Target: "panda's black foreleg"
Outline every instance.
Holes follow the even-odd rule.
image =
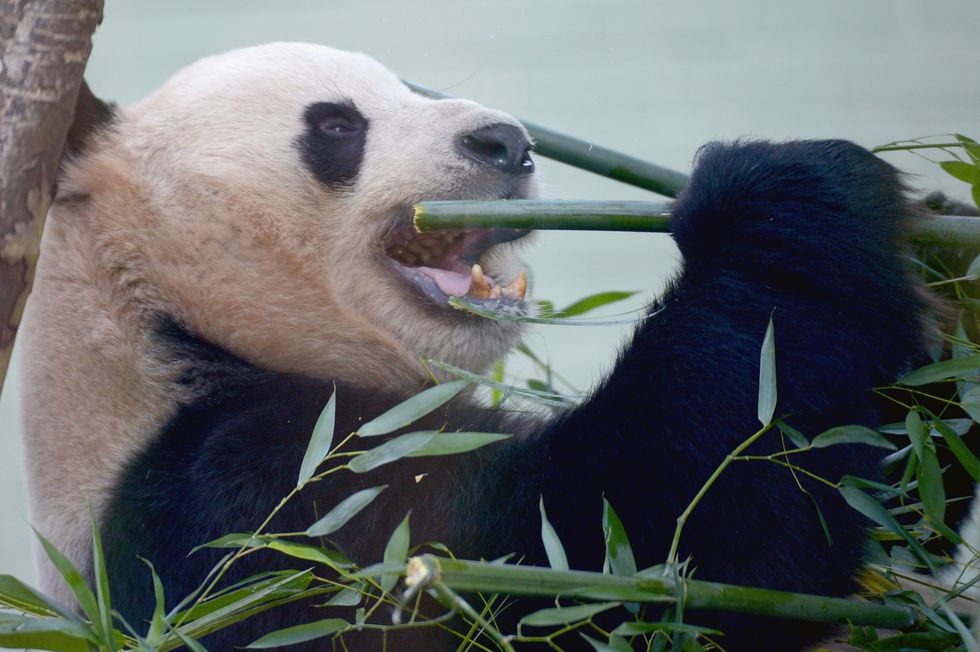
[[[689,185],[674,209],[675,237],[684,256],[684,268],[668,292],[653,306],[609,377],[585,405],[523,440],[522,463],[508,462],[529,476],[512,483],[535,498],[540,493],[574,568],[598,570],[602,567],[601,500],[604,494],[624,522],[640,567],[665,561],[675,529],[675,520],[727,455],[762,426],[757,415],[760,351],[768,321],[773,319],[778,386],[777,415],[809,437],[838,424],[876,424],[871,388],[892,381],[922,351],[922,304],[903,257],[902,231],[910,212],[896,171],[854,144],[838,141],[807,141],[777,145],[759,142],[706,146]],[[700,579],[828,595],[846,595],[855,588],[853,577],[861,561],[866,521],[844,503],[832,485],[846,474],[875,477],[881,455],[878,449],[860,445],[843,445],[794,455],[789,459],[805,473],[771,461],[737,461],[724,472],[694,510],[683,531],[679,550]],[[691,619],[724,629],[727,650],[793,650],[821,635],[819,626],[699,613]],[[531,563],[544,563],[534,507],[521,497],[525,525],[508,530],[510,540],[483,554],[519,550]],[[762,456],[794,446],[773,430],[746,452]],[[829,540],[820,523],[818,508],[827,523]],[[494,537],[484,531],[482,546]],[[498,483],[499,468],[488,473]]]

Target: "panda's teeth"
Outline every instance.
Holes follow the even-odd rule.
[[[479,264],[474,264],[471,269],[471,278],[472,282],[468,296],[481,299],[486,299],[491,297],[491,286],[484,274],[482,268]]]
[[[513,299],[524,300],[527,288],[527,275],[526,271],[521,271],[503,291],[505,296]]]

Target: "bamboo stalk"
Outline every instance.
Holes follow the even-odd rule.
[[[502,200],[498,201],[435,201],[423,202],[415,207],[415,225],[420,230],[486,228],[662,232],[669,232],[669,214],[666,203],[635,201],[558,201],[536,200]]]
[[[667,578],[625,577],[579,571],[562,571],[553,569],[448,559],[429,555],[424,555],[409,562],[429,568],[428,583],[441,583],[454,590],[464,592],[499,593],[543,597],[562,596],[638,602],[655,602],[676,601],[677,594],[684,593],[686,608],[718,610],[823,622],[849,623],[892,629],[909,629],[921,622],[913,607],[882,605],[868,602],[738,586],[688,579],[677,587]]]
[[[668,205],[664,202],[622,201],[501,200],[497,201],[434,201],[422,202],[415,207],[415,225],[421,232],[444,229],[505,228],[516,229],[620,231],[661,233],[670,231]],[[980,218],[965,216],[937,216],[914,221],[910,238],[921,245],[958,247],[980,247]]]
[[[916,221],[912,236],[913,240],[921,244],[939,246],[959,247],[980,245],[980,218],[968,216],[938,215],[925,219]]]
[[[688,182],[687,175],[562,133],[529,121],[521,120],[534,141],[534,151],[542,156],[669,197],[675,197]],[[410,82],[405,82],[414,92],[435,99],[451,99],[450,95]]]

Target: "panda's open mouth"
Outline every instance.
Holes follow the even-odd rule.
[[[491,247],[523,237],[528,231],[503,229],[479,230],[444,230],[420,234],[411,224],[396,230],[385,242],[385,253],[394,263],[399,274],[419,288],[428,297],[439,304],[449,304],[449,297],[463,297],[478,303],[500,302],[507,304],[523,304],[527,288],[527,274],[522,271],[505,285],[485,273],[479,261]]]

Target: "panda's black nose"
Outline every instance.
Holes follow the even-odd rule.
[[[485,164],[510,175],[528,174],[534,170],[534,164],[529,154],[531,144],[518,127],[503,122],[485,126],[463,135],[457,140],[457,148],[465,156],[480,163]]]

